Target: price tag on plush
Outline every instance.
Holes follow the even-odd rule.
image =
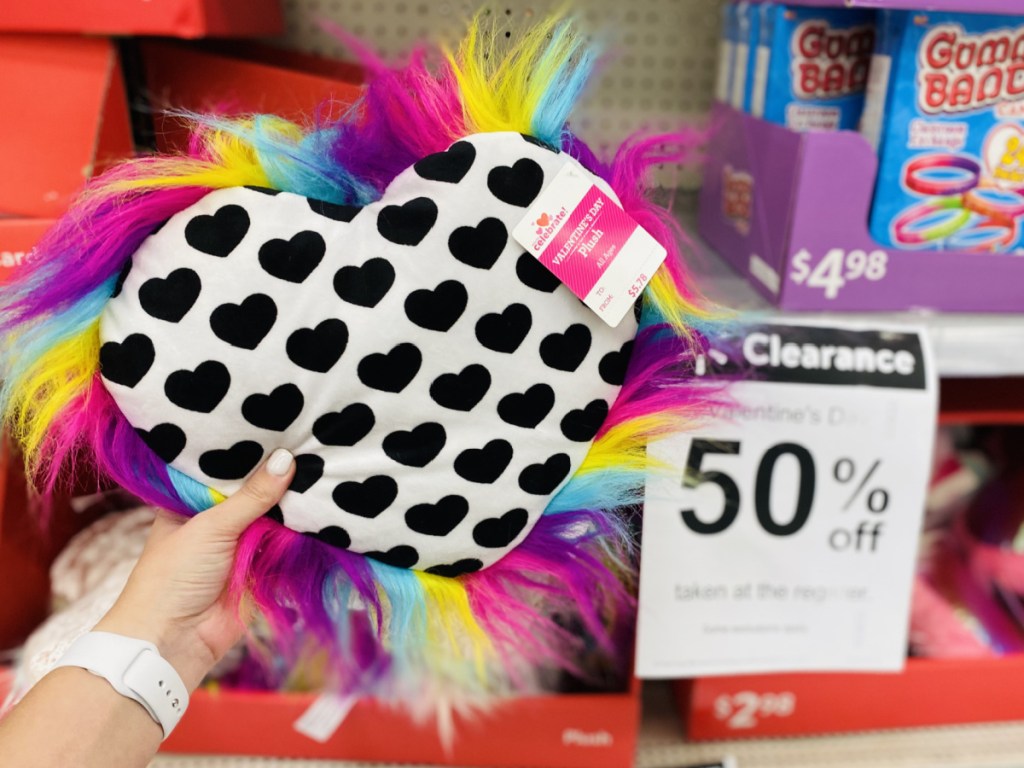
[[[937,381],[925,338],[918,331],[788,325],[758,325],[712,341],[712,348],[699,365],[711,386],[721,375],[742,377],[702,429],[651,445],[652,456],[682,468],[675,477],[651,477],[648,482],[642,545],[637,673],[652,678],[777,671],[826,670],[898,671],[905,660],[911,582],[930,466],[937,405]]]

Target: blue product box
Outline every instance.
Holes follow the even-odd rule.
[[[731,103],[732,79],[737,35],[738,31],[738,10],[736,2],[728,2],[722,6],[721,13],[722,30],[719,42],[718,57],[718,66],[714,91],[714,98],[718,101],[724,103]]]
[[[732,33],[733,53],[731,72],[731,78],[728,103],[736,109],[742,110],[746,99],[746,76],[753,53],[751,49],[747,32],[749,25],[749,17],[753,4],[748,0],[741,0],[730,4],[733,9]]]
[[[761,29],[758,65],[751,108],[753,114],[796,131],[857,129],[863,108],[871,60],[875,45],[875,14],[874,10],[807,7],[773,3],[761,5]]]
[[[889,104],[894,90],[890,86],[902,26],[906,20],[906,14],[901,11],[886,10],[878,10],[875,48],[870,67],[869,78],[859,130],[875,151],[879,151],[882,141],[882,134],[886,126],[885,117],[889,112]]]
[[[740,95],[740,103],[734,105],[747,113],[751,111],[760,45],[761,33],[761,14],[762,4],[756,0],[749,2],[741,2],[738,7],[738,32],[737,67],[741,66],[741,57],[740,53],[742,49],[743,69],[738,72],[736,76],[742,77],[742,91]]]
[[[880,131],[880,165],[871,218],[871,235],[880,242],[901,248],[1024,253],[1020,227],[1024,213],[1024,18],[1017,16],[892,11],[888,22],[886,51],[891,60]]]

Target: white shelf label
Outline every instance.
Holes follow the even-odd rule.
[[[325,743],[330,740],[340,727],[357,702],[357,698],[353,696],[341,696],[330,694],[322,694],[316,698],[307,710],[294,722],[293,726],[296,731],[319,743]]]
[[[649,478],[643,524],[637,663],[638,675],[651,678],[798,670],[899,670],[904,663],[912,576],[930,466],[937,405],[937,386],[929,352],[920,331],[767,324],[713,343],[714,351],[697,369],[745,374],[710,421],[689,434],[653,444],[650,453],[680,470],[676,475]]]

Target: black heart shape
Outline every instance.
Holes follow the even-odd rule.
[[[408,431],[400,430],[388,434],[383,441],[383,450],[391,459],[406,466],[423,467],[430,463],[442,450],[446,442],[447,436],[443,426],[435,422],[426,422]]]
[[[360,381],[367,386],[378,390],[396,393],[401,391],[409,384],[419,371],[422,361],[422,356],[418,348],[410,343],[400,343],[387,353],[374,353],[363,358],[358,365],[357,372]]]
[[[209,477],[227,480],[235,480],[243,478],[257,466],[264,454],[264,449],[260,444],[253,441],[241,441],[236,443],[228,449],[207,451],[200,455],[199,462],[200,470]]]
[[[458,373],[441,374],[430,386],[430,397],[439,405],[448,409],[468,412],[476,406],[488,391],[491,384],[491,375],[483,365],[471,364]]]
[[[233,346],[249,350],[255,349],[270,331],[277,319],[277,306],[270,297],[264,294],[252,294],[239,304],[226,303],[219,306],[212,313],[210,319],[211,328],[217,337]]]
[[[560,153],[559,149],[553,145],[539,138],[526,134],[521,134],[522,138],[527,142],[534,145],[548,150],[556,154]]]
[[[405,514],[405,522],[411,530],[424,535],[437,536],[448,536],[468,514],[469,506],[467,501],[464,497],[457,495],[447,495],[435,504],[426,503],[414,505]]]
[[[533,464],[528,466],[519,474],[519,487],[527,493],[544,496],[551,495],[568,474],[571,468],[571,462],[568,454],[561,453],[550,456],[543,464]]]
[[[459,261],[469,266],[486,270],[491,268],[497,260],[507,244],[508,236],[507,230],[502,221],[496,218],[489,217],[482,220],[476,227],[464,226],[455,229],[449,237],[448,246],[451,253]]]
[[[564,416],[560,424],[562,434],[569,440],[577,442],[589,442],[594,439],[608,415],[609,408],[607,402],[601,399],[597,399],[592,401],[582,409],[574,409]]]
[[[274,521],[283,526],[284,523],[283,513],[279,505],[275,504],[264,516],[266,518]]]
[[[426,572],[439,576],[451,578],[480,570],[483,566],[482,561],[471,558],[457,560],[455,563],[438,565],[427,568]]]
[[[148,336],[140,333],[128,335],[122,342],[107,341],[100,348],[100,370],[103,377],[112,382],[131,388],[137,385],[150,369],[155,359],[154,345]]]
[[[150,236],[154,235],[160,232],[169,221],[169,219],[163,219],[156,224],[150,231]]]
[[[365,553],[365,556],[395,567],[408,569],[413,567],[419,559],[418,553],[413,547],[406,545],[398,545],[386,551],[369,551]]]
[[[317,232],[306,230],[298,233],[289,240],[275,239],[266,242],[259,249],[259,263],[268,274],[291,283],[301,284],[309,277],[322,260],[326,250],[326,246],[322,236]]]
[[[507,423],[529,429],[535,428],[544,419],[554,406],[555,396],[553,389],[547,384],[537,384],[532,386],[523,393],[514,393],[507,395],[500,400],[497,408],[500,418]]]
[[[137,433],[146,445],[164,462],[170,464],[179,455],[186,445],[186,436],[183,430],[171,423],[160,423],[148,431],[136,428]]]
[[[382,237],[396,244],[413,246],[418,245],[433,227],[437,219],[438,211],[436,204],[427,197],[419,197],[400,205],[385,206],[378,215],[377,222],[378,231]]]
[[[313,454],[303,454],[295,456],[296,470],[288,490],[301,494],[310,489],[323,475],[325,464],[323,457]]]
[[[599,374],[602,380],[611,385],[621,386],[624,382],[629,363],[633,349],[633,341],[626,341],[619,350],[610,352],[603,356],[599,363]]]
[[[442,332],[448,331],[461,316],[468,302],[468,294],[463,284],[455,280],[446,280],[439,284],[434,290],[422,289],[411,292],[405,302],[405,313],[413,323],[422,328]]]
[[[393,478],[382,475],[374,475],[363,481],[349,481],[338,484],[332,494],[333,501],[340,509],[364,518],[375,518],[391,505],[397,496],[398,486]]]
[[[361,207],[341,204],[337,204],[311,198],[307,198],[310,209],[317,214],[336,221],[347,222],[351,222],[357,213],[363,209]]]
[[[111,294],[111,298],[116,298],[122,291],[125,282],[133,266],[133,261],[130,259],[125,262],[120,271]]]
[[[286,343],[286,352],[289,359],[298,366],[310,371],[323,373],[329,371],[340,358],[347,346],[349,336],[347,327],[344,322],[338,319],[329,319],[321,322],[314,328],[300,328],[291,334]]]
[[[474,527],[473,534],[473,539],[479,546],[489,548],[502,548],[507,546],[522,532],[528,521],[528,512],[524,509],[518,508],[505,513],[500,517],[483,520]]]
[[[516,274],[520,281],[528,287],[546,293],[552,293],[562,284],[561,280],[537,259],[525,252],[518,258],[516,265]]]
[[[511,444],[504,440],[497,439],[489,441],[483,448],[466,449],[459,454],[454,463],[455,472],[466,481],[484,484],[494,483],[506,469],[513,457],[513,449]]]
[[[304,403],[304,397],[296,385],[289,383],[277,387],[269,394],[253,394],[245,398],[242,405],[242,414],[246,421],[254,426],[273,431],[281,432],[288,428],[301,413]]]
[[[152,317],[174,323],[179,322],[193,306],[201,291],[201,281],[199,275],[191,269],[180,268],[173,271],[165,278],[150,278],[139,289],[139,299],[142,309]]]
[[[584,360],[591,346],[591,333],[587,326],[582,324],[573,324],[568,327],[565,332],[550,334],[542,340],[540,347],[540,355],[545,364],[552,368],[573,373]]]
[[[339,412],[333,412],[322,415],[315,422],[313,428],[313,435],[322,445],[341,446],[354,446],[371,431],[375,423],[375,415],[370,407],[361,403],[355,403],[346,407]]]
[[[496,352],[511,353],[517,349],[528,334],[532,324],[532,317],[529,309],[523,304],[513,303],[499,313],[488,313],[479,319],[475,328],[476,337],[482,345]]]
[[[394,267],[385,259],[377,257],[370,259],[361,266],[346,266],[338,270],[334,278],[334,290],[341,299],[349,303],[370,308],[375,307],[388,292],[393,284],[395,277]]]
[[[447,150],[429,155],[421,159],[413,166],[416,173],[422,178],[429,180],[451,183],[458,183],[466,176],[474,161],[477,152],[471,143],[464,141],[459,141],[450,146]]]
[[[500,200],[509,204],[520,207],[526,207],[530,205],[542,189],[544,180],[544,174],[540,165],[531,159],[524,158],[519,160],[512,166],[499,166],[492,169],[488,174],[487,185],[492,194]]]
[[[222,206],[214,215],[200,215],[191,219],[185,227],[185,240],[194,249],[212,256],[226,257],[234,250],[248,232],[250,224],[249,217],[245,209],[237,205]]]
[[[211,413],[226,395],[230,385],[230,375],[228,369],[219,361],[205,361],[193,370],[179,370],[169,375],[165,382],[165,394],[172,403],[184,409],[204,413]]]
[[[351,544],[351,539],[346,530],[337,525],[333,525],[324,528],[315,533],[309,533],[305,534],[333,547],[344,550],[349,548]]]

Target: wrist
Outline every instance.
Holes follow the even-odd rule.
[[[202,640],[196,629],[184,623],[140,618],[136,613],[124,610],[123,606],[116,604],[93,629],[151,642],[156,646],[160,654],[175,670],[182,679],[190,693],[196,689],[217,660],[210,649]]]

